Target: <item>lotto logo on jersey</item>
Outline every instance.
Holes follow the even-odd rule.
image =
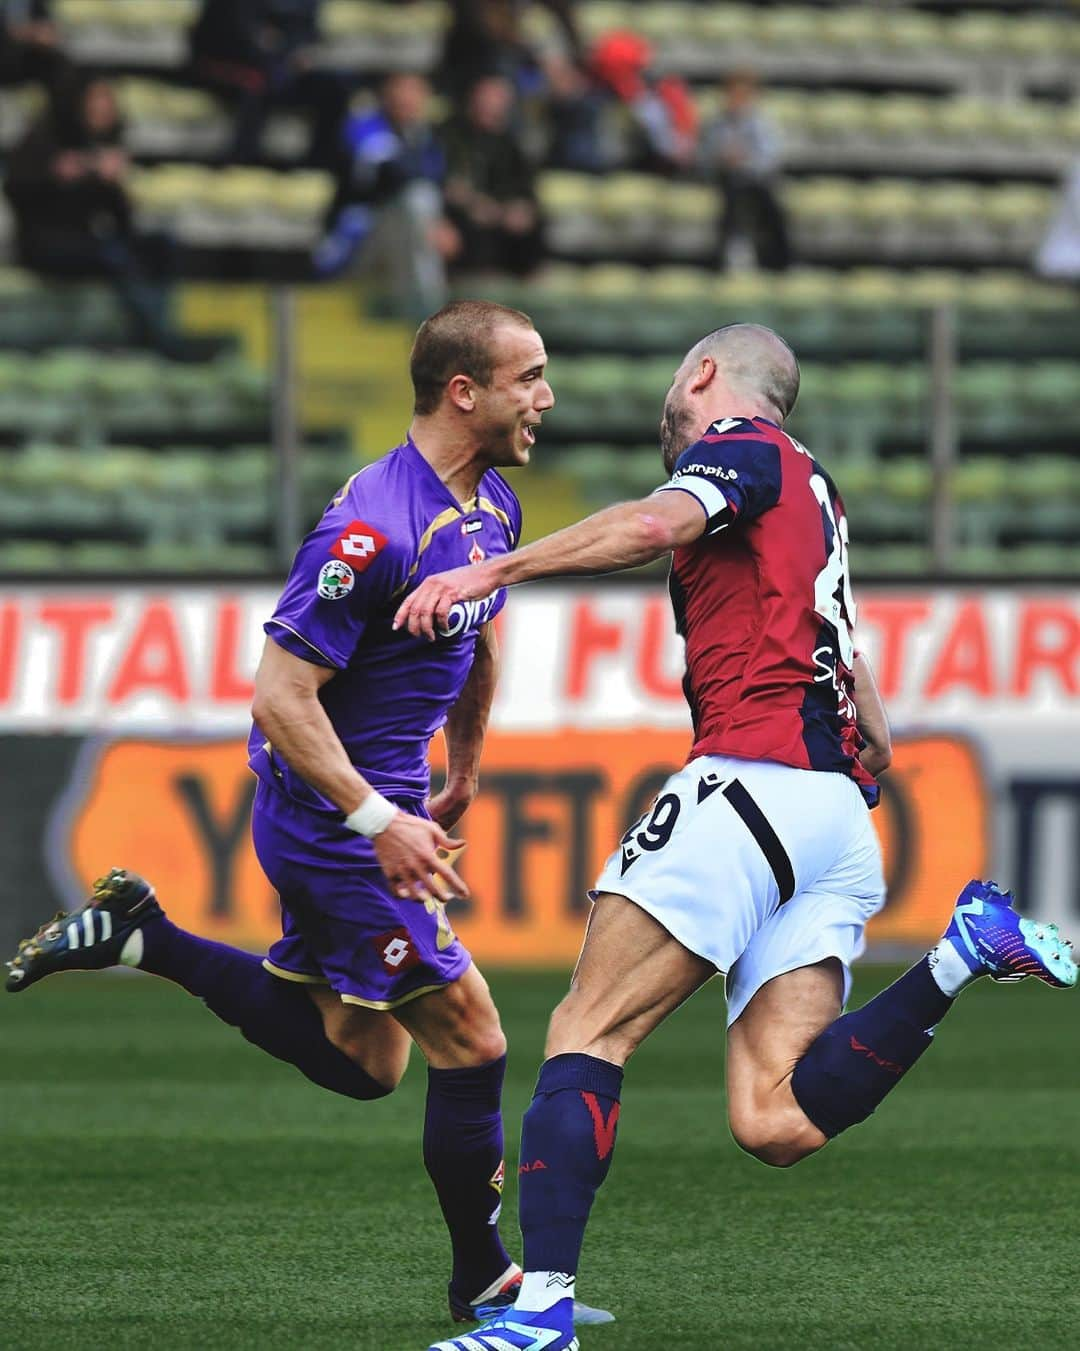
[[[335,542],[329,552],[341,561],[348,564],[357,572],[362,572],[387,544],[387,537],[375,528],[359,520],[353,520]]]
[[[409,931],[402,927],[376,936],[372,941],[383,965],[390,973],[395,974],[409,969],[420,963],[420,957]]]

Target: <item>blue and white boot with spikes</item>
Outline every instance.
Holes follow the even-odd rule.
[[[1021,917],[1013,908],[1013,895],[992,881],[971,880],[958,897],[954,914],[942,940],[949,942],[974,976],[987,974],[997,982],[1013,982],[1031,976],[1057,988],[1068,988],[1077,985],[1078,967],[1071,955],[1072,944],[1061,939],[1057,926]]]
[[[508,1308],[472,1332],[431,1345],[427,1351],[579,1351],[579,1342],[574,1332],[573,1301],[569,1296],[541,1313],[533,1313],[513,1307]]]

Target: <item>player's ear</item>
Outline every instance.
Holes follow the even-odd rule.
[[[718,368],[714,359],[709,356],[704,356],[701,361],[697,370],[691,378],[689,384],[689,391],[693,393],[700,393],[707,389],[712,383],[716,376]]]
[[[475,406],[476,400],[476,390],[474,382],[467,375],[455,375],[449,381],[446,388],[447,395],[455,407],[464,412],[471,412]]]

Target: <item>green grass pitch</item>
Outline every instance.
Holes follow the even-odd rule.
[[[446,1240],[419,1154],[424,1068],[415,1058],[399,1093],[372,1105],[330,1096],[249,1046],[181,991],[147,979],[67,976],[0,1004],[0,1345],[12,1348],[154,1348],[238,1351],[419,1351],[450,1330],[445,1315]],[[583,1351],[945,1348],[1073,1348],[1080,1341],[1080,999],[1033,985],[997,989],[985,981],[963,995],[931,1050],[875,1118],[791,1171],[771,1171],[739,1153],[727,1133],[722,1092],[723,1003],[715,981],[662,1029],[630,1066],[614,1169],[594,1212],[579,1282],[581,1296],[616,1311],[619,1322],[582,1333]],[[547,1014],[566,983],[563,976],[502,974],[492,980],[512,1045],[507,1101],[508,1158],[516,1157],[518,1123],[531,1091]],[[865,999],[891,972],[862,971],[854,1001]],[[518,1251],[514,1186],[508,1188],[506,1231]]]

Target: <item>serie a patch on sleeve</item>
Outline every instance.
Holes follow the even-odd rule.
[[[355,572],[351,564],[338,560],[331,560],[324,564],[320,570],[317,582],[317,593],[320,598],[326,600],[337,600],[345,597],[353,590],[355,583]]]

